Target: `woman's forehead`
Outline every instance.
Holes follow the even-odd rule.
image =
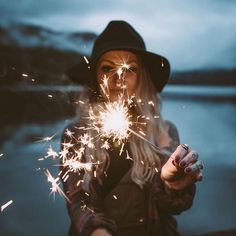
[[[136,62],[138,61],[138,58],[136,54],[132,52],[123,50],[112,50],[105,53],[101,56],[99,61],[107,60],[109,61],[113,61],[117,62],[117,61],[125,63],[133,61]]]

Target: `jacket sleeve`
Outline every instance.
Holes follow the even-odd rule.
[[[159,209],[163,212],[165,212],[169,214],[179,214],[183,211],[188,209],[192,206],[194,197],[195,196],[196,188],[195,184],[193,184],[189,186],[182,190],[173,190],[166,187],[162,180],[160,176],[160,171],[155,177],[154,183],[152,188],[154,197]],[[170,136],[172,141],[168,147],[163,148],[163,152],[167,155],[163,158],[163,166],[166,161],[167,161],[169,157],[175,150],[180,143],[178,131],[176,127],[172,122],[168,121],[166,121],[169,127],[168,132],[169,136]]]
[[[195,196],[196,188],[195,184],[193,184],[189,186],[182,190],[176,190],[168,189],[165,185],[161,179],[160,174],[158,174],[153,178],[155,178],[153,186],[152,185],[154,199],[157,205],[159,210],[168,214],[179,214],[183,211],[187,210],[188,209],[192,206],[194,197]]]
[[[68,172],[68,168],[63,168],[63,164],[62,162],[60,176],[62,180],[64,191],[68,199],[67,204],[68,212],[71,219],[72,225],[75,230],[77,235],[89,236],[94,230],[101,227],[107,229],[107,231],[113,235],[117,234],[116,233],[116,226],[114,222],[106,217],[102,211],[102,206],[100,197],[101,187],[96,178],[92,178],[89,185],[89,193],[85,192],[82,187],[82,183],[83,179],[84,171],[80,171],[80,173]],[[65,146],[62,144],[68,142],[72,143],[72,139],[69,139],[67,135],[63,134],[62,138],[62,142],[61,149]],[[72,157],[75,153],[75,146],[70,147],[67,154],[67,158]],[[78,133],[78,129],[74,131]],[[68,177],[64,178],[66,174]],[[77,140],[74,137],[73,140]]]

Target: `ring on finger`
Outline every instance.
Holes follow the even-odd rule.
[[[189,146],[186,144],[181,144],[181,147],[185,149],[187,152],[189,150]]]
[[[204,164],[202,160],[199,160],[197,164],[198,169],[200,170],[204,168]]]

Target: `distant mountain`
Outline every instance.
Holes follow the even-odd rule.
[[[79,58],[83,55],[87,55],[90,53],[93,43],[97,36],[91,32],[74,32],[70,33],[66,32],[56,32],[39,26],[11,23],[6,24],[0,24],[0,85],[24,83],[53,84],[66,84],[70,82],[64,75],[65,70],[78,62]]]
[[[93,43],[97,36],[97,35],[91,32],[58,32],[38,26],[16,23],[0,23],[0,85],[31,84],[69,84],[71,83],[64,73],[68,68],[77,63],[82,56],[90,54]],[[231,70],[189,71],[173,72],[169,84],[176,84],[229,85],[236,85],[236,69]]]
[[[236,68],[234,69],[227,69],[229,70],[223,69],[207,70],[191,71],[173,72],[169,81],[169,84],[182,85],[186,84],[189,85],[202,85],[223,86],[236,86]]]
[[[8,46],[14,46],[26,48],[42,47],[45,48],[53,48],[58,50],[69,51],[85,54],[89,54],[91,50],[93,43],[97,36],[97,35],[91,32],[71,32],[73,33],[65,32],[56,32],[39,26],[23,24],[11,23],[6,24],[0,24],[0,41],[1,45]]]

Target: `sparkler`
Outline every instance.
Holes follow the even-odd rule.
[[[91,120],[90,128],[96,130],[100,136],[100,137],[105,138],[113,138],[113,141],[119,141],[121,142],[129,137],[129,127],[132,123],[129,118],[131,117],[128,112],[128,107],[124,106],[124,101],[119,101],[112,103],[108,102],[103,105],[106,107],[99,107],[101,108],[98,114],[97,114],[92,110],[90,110],[89,116],[90,122]],[[107,143],[106,145],[103,147],[107,147]]]
[[[146,138],[145,139],[145,134],[142,130],[136,131],[132,127],[139,124],[146,125],[146,123],[139,123],[139,117],[148,121],[150,117],[141,116],[133,117],[130,113],[130,108],[134,105],[133,100],[134,96],[130,97],[126,94],[125,75],[126,71],[131,69],[130,65],[125,62],[117,64],[118,68],[115,72],[119,78],[119,87],[124,90],[118,95],[116,101],[109,101],[109,81],[110,77],[106,75],[103,76],[102,83],[100,86],[107,100],[99,104],[95,107],[91,106],[89,110],[88,118],[89,122],[88,127],[74,127],[78,129],[86,132],[78,138],[76,138],[75,133],[66,128],[64,135],[70,140],[62,143],[62,150],[58,153],[49,146],[47,154],[44,158],[52,157],[53,159],[60,158],[62,161],[62,168],[66,170],[61,177],[65,183],[69,177],[70,173],[76,173],[80,174],[81,169],[87,172],[92,172],[95,178],[97,177],[97,172],[92,167],[101,163],[97,162],[93,162],[94,158],[91,154],[90,161],[85,163],[81,161],[83,155],[86,147],[91,149],[95,149],[95,142],[99,139],[103,142],[100,147],[106,150],[110,148],[110,141],[121,145],[119,156],[124,152],[124,145],[132,133],[133,134],[147,142],[155,148],[159,154],[162,154],[159,147],[155,145]],[[51,194],[55,194],[57,192],[62,196],[64,196],[69,201],[65,194],[59,186],[59,177],[55,178],[54,179],[47,168],[45,174],[51,184]],[[40,140],[46,142],[51,141],[56,134],[52,135],[53,136],[46,137]],[[91,137],[87,130],[93,130],[98,134],[94,137]],[[134,160],[130,156],[127,149],[126,151],[126,159]],[[142,105],[144,105],[143,101],[140,98],[135,100]],[[149,101],[148,105],[154,106],[153,101]],[[79,180],[76,185],[78,186],[84,180]],[[80,148],[75,148],[75,144],[80,144]],[[83,57],[87,64],[89,63],[86,57]],[[80,99],[77,103],[84,104]],[[113,195],[114,199],[117,199],[117,196]],[[58,175],[59,176],[62,174],[62,170]],[[144,165],[144,161],[140,162]],[[158,116],[153,118],[159,118]]]

